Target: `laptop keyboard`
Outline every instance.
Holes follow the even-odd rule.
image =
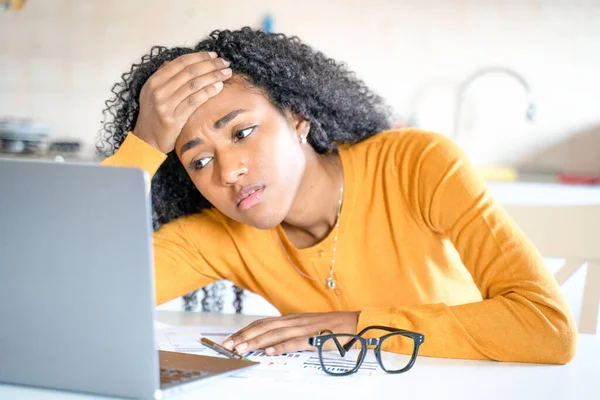
[[[184,369],[164,368],[160,368],[160,378],[161,388],[166,389],[178,385],[198,380],[206,377],[212,374],[210,373],[201,371]]]

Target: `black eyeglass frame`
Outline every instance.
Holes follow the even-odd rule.
[[[379,365],[386,373],[397,374],[403,373],[411,369],[415,363],[420,345],[424,342],[424,335],[420,333],[405,330],[401,329],[375,325],[366,327],[357,334],[334,334],[328,330],[322,331],[317,335],[308,338],[308,343],[317,348],[320,363],[323,370],[328,374],[334,376],[346,376],[357,372],[364,361],[369,346],[374,346],[375,357]],[[408,364],[404,368],[394,371],[387,370],[383,364],[381,356],[381,343],[387,338],[400,335],[411,338],[414,344],[412,357]],[[356,341],[360,341],[362,345],[358,361],[354,369],[343,373],[332,373],[325,367],[322,355],[322,347],[325,342],[331,339],[333,340],[339,352],[342,357],[352,348]],[[364,338],[361,336],[370,330],[376,330],[374,329],[391,332],[378,338]],[[354,336],[346,345],[341,345],[337,338],[342,337],[346,338],[349,336]],[[328,332],[330,334],[322,334]]]

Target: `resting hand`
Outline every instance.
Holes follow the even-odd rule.
[[[239,353],[244,353],[258,349],[264,349],[267,355],[277,355],[304,350],[316,350],[308,344],[308,337],[316,335],[319,331],[328,330],[337,333],[356,334],[360,312],[355,312],[337,312],[292,314],[280,317],[262,319],[256,321],[234,334],[224,341],[223,346]]]

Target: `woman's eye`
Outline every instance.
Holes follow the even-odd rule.
[[[198,170],[203,168],[209,163],[212,158],[210,157],[204,157],[192,163],[193,169],[194,169]]]
[[[253,126],[239,131],[235,133],[234,137],[236,141],[240,140],[250,135],[254,129],[255,127]]]

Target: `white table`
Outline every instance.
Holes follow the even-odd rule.
[[[226,398],[240,397],[244,399],[297,398],[307,399],[370,398],[417,398],[462,399],[487,399],[543,399],[547,400],[570,399],[576,400],[600,398],[600,375],[597,370],[600,357],[600,336],[580,335],[576,358],[568,365],[558,366],[428,358],[420,356],[413,369],[402,375],[370,376],[342,382],[333,376],[326,384],[294,384],[275,382],[267,386],[250,381],[241,381],[237,387],[231,387],[231,381],[215,379],[195,390],[178,396],[173,399]],[[167,311],[157,311],[157,321],[171,325],[236,327],[246,325],[258,317],[243,315],[196,313]],[[82,400],[98,399],[102,397],[6,385],[0,385],[0,400],[18,399],[39,400],[73,399]]]
[[[556,183],[520,182],[493,182],[486,182],[490,191],[499,202],[503,204],[542,205],[548,206],[569,205],[579,205],[600,204],[600,186],[596,185],[572,185]]]

